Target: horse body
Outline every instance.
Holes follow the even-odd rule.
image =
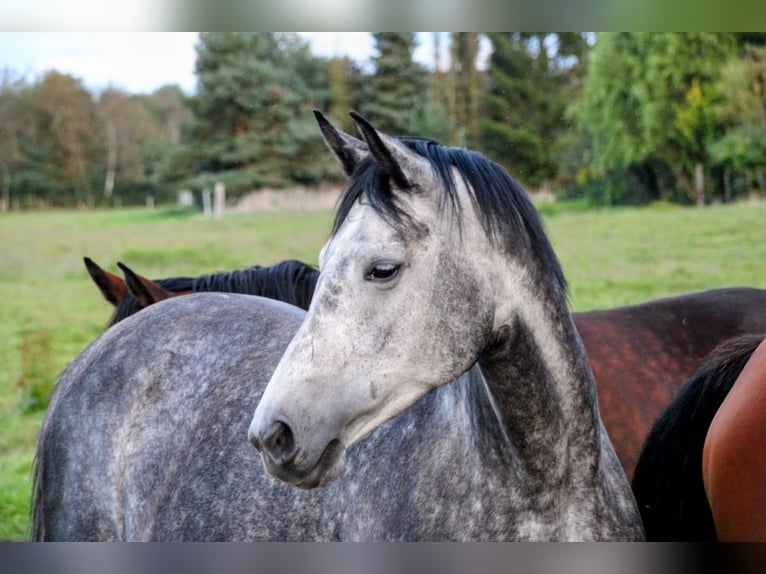
[[[747,516],[754,517],[757,525],[762,514],[758,501],[762,494],[766,469],[751,462],[762,459],[762,449],[757,448],[764,429],[758,422],[764,412],[758,409],[758,395],[751,396],[755,424],[749,424],[746,419],[732,419],[724,412],[720,418],[717,413],[728,400],[728,395],[736,389],[749,361],[763,340],[763,334],[747,334],[722,343],[705,360],[694,374],[680,389],[677,396],[661,414],[651,429],[637,463],[632,485],[649,541],[718,541],[719,515],[735,519],[733,523],[742,525]],[[718,474],[715,491],[722,495],[718,501],[714,495],[709,501],[705,491],[708,486],[703,479],[703,468],[708,475]],[[727,496],[747,501],[754,513],[740,513],[741,508],[723,503]],[[727,458],[740,448],[750,452],[752,457],[740,457],[735,461]],[[727,437],[738,434],[744,426],[750,436],[739,436],[734,444]],[[712,455],[717,449],[707,441],[725,447],[719,451],[720,461]],[[759,477],[757,484],[750,484],[748,478]],[[711,511],[711,502],[715,502],[715,512]],[[710,424],[717,420],[717,430]],[[762,385],[758,392],[764,395]]]
[[[477,154],[422,141],[400,142],[381,134],[356,115],[365,143],[335,130],[318,117],[326,139],[352,178],[341,203],[333,234],[320,255],[322,270],[308,313],[264,299],[212,294],[168,299],[106,330],[64,373],[49,408],[38,445],[35,504],[35,535],[37,539],[200,540],[636,540],[643,533],[631,491],[599,416],[592,373],[567,306],[563,275],[534,210],[521,188],[500,168]],[[246,431],[261,457],[246,443]]]
[[[717,344],[739,334],[766,332],[766,290],[746,287],[727,287],[683,294],[615,308],[572,313],[574,322],[584,344],[595,379],[602,418],[626,474],[631,478],[644,441],[654,421],[670,403],[680,386],[688,379]],[[198,291],[238,292],[271,297],[308,310],[320,273],[309,265],[296,261],[285,261],[272,266],[255,266],[244,269],[195,277],[162,279],[152,282],[121,265],[128,282],[102,270],[90,260],[87,268],[107,300],[116,306],[110,326],[150,304],[183,293]]]
[[[271,373],[304,316],[300,310],[259,297],[211,293],[173,299],[151,307],[105,332],[71,364],[61,377],[39,440],[36,483],[35,540],[478,540],[560,538],[565,534],[548,530],[559,518],[540,516],[522,528],[512,528],[520,511],[509,502],[536,493],[518,469],[504,473],[488,472],[486,460],[505,455],[499,426],[486,424],[496,416],[478,369],[426,395],[422,400],[351,448],[345,472],[336,480],[314,490],[299,489],[268,477],[246,436],[248,422]],[[554,507],[540,492],[539,505]],[[581,531],[572,533],[575,538],[587,535]]]
[[[706,435],[702,455],[702,478],[706,495],[709,502],[718,540],[725,542],[766,542],[766,455],[766,379],[766,340],[762,340],[750,357],[711,422]]]
[[[692,376],[717,345],[737,335],[766,332],[766,290],[741,287],[708,290],[652,300],[644,303],[611,309],[574,313],[575,323],[584,343],[595,377],[602,418],[628,477],[631,478],[644,442],[654,422],[671,402],[684,382]]]
[[[246,439],[247,423],[270,374],[304,314],[284,304],[246,295],[202,294],[170,300],[154,306],[105,332],[69,366],[60,380],[41,433],[37,464],[34,538],[38,540],[207,540],[332,539],[334,530],[324,511],[334,513],[338,508],[322,508],[321,491],[303,492],[265,477],[256,454]],[[292,514],[281,510],[295,505]]]

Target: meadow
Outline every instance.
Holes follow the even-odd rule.
[[[36,438],[44,413],[37,403],[68,362],[101,332],[112,311],[86,273],[82,258],[88,256],[107,269],[117,273],[116,261],[122,261],[141,274],[155,278],[206,273],[295,258],[314,263],[331,227],[332,212],[321,210],[235,214],[218,220],[208,219],[191,209],[137,209],[29,212],[0,214],[0,341],[0,421],[0,540],[22,540],[27,536],[32,462]],[[752,202],[699,209],[662,205],[639,208],[593,209],[556,204],[539,206],[570,285],[570,299],[573,310],[612,307],[695,290],[734,285],[766,287],[766,202]]]

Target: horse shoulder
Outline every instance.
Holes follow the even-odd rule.
[[[766,458],[763,454],[766,450],[766,348],[765,339],[755,351],[716,414],[709,428],[704,444],[702,467],[704,485],[714,518],[719,541],[766,541]]]

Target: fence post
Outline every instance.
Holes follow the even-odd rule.
[[[194,201],[192,191],[190,190],[180,190],[178,193],[178,207],[187,207],[193,205]]]
[[[225,207],[225,185],[221,182],[217,182],[214,187],[214,211],[213,209],[214,218],[218,219],[223,215]]]
[[[211,201],[211,197],[209,188],[204,188],[202,193],[203,205],[203,212],[204,216],[208,217],[212,214]]]

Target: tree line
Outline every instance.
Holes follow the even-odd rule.
[[[110,88],[94,95],[77,78],[53,71],[31,82],[7,70],[0,78],[0,204],[5,207],[61,206],[141,203],[149,195],[159,202],[173,200],[180,189],[200,190],[223,181],[231,198],[262,187],[278,188],[338,181],[339,171],[327,155],[310,110],[323,109],[337,125],[353,133],[347,111],[356,109],[384,131],[399,135],[418,135],[479,150],[504,166],[529,189],[549,189],[562,198],[583,197],[595,204],[636,204],[659,200],[689,202],[729,201],[754,192],[766,194],[766,34],[704,33],[434,33],[433,65],[425,66],[412,59],[419,37],[413,33],[373,33],[375,51],[369,68],[347,57],[320,58],[312,54],[306,41],[290,33],[202,33],[197,41],[197,91],[191,96],[172,84],[141,96]],[[487,59],[479,63],[481,37],[492,46]]]

